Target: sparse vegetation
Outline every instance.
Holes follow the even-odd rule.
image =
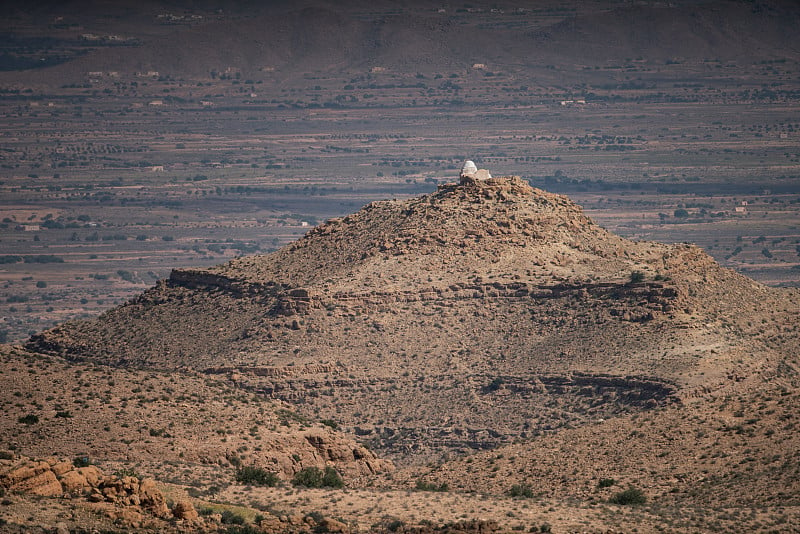
[[[418,479],[415,484],[415,488],[420,491],[443,492],[449,491],[449,485],[445,482],[437,484],[432,482],[427,482],[421,479]]]
[[[325,487],[334,488],[342,488],[344,485],[344,481],[336,470],[330,466],[326,466],[324,471],[315,466],[302,469],[296,473],[292,480],[292,485],[310,488],[321,488]]]
[[[533,498],[535,495],[532,488],[530,486],[523,484],[516,484],[511,486],[510,490],[508,492],[509,496],[517,498]]]
[[[277,485],[280,481],[279,477],[274,473],[260,467],[254,466],[242,466],[237,469],[235,473],[235,480],[240,483],[262,486],[273,487]]]
[[[221,523],[228,525],[243,525],[246,523],[246,519],[241,515],[231,510],[226,509],[222,511],[221,518]]]
[[[609,503],[621,505],[640,505],[646,503],[647,499],[644,493],[639,489],[631,487],[616,494],[609,499]]]
[[[73,459],[73,466],[78,468],[82,467],[86,467],[92,464],[91,463],[89,456],[78,456]]]
[[[34,414],[27,414],[29,415],[22,416],[18,418],[18,422],[27,425],[31,425],[36,424],[40,421],[39,420],[38,416]]]

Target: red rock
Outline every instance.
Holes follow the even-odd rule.
[[[10,490],[44,496],[57,496],[63,494],[63,488],[52,471],[47,470],[24,480],[14,485]]]
[[[187,501],[178,501],[175,505],[172,511],[173,516],[178,519],[190,521],[196,520],[200,517],[198,513],[191,502]]]
[[[89,483],[84,475],[75,470],[71,470],[62,474],[59,479],[64,492],[72,494],[83,494],[90,490],[92,486]]]

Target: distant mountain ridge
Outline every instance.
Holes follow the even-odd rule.
[[[104,47],[47,70],[67,77],[84,77],[88,71],[156,72],[173,77],[206,77],[210,71],[232,68],[247,76],[268,69],[284,76],[297,76],[304,72],[363,72],[377,66],[401,73],[460,70],[481,62],[497,69],[543,71],[548,63],[580,66],[642,58],[663,61],[739,60],[797,58],[800,50],[794,35],[800,11],[794,2],[774,1],[764,2],[683,2],[628,5],[621,3],[566,3],[566,11],[555,9],[559,3],[537,5],[534,9],[527,3],[512,3],[494,11],[487,6],[470,9],[444,8],[442,12],[425,2],[387,3],[341,3],[315,2],[221,5],[215,10],[213,1],[200,6],[161,2],[115,5],[80,3],[70,9],[59,4],[37,3],[18,10],[17,17],[38,25],[58,17],[61,25],[93,29],[135,38],[137,46]],[[165,25],[165,16],[187,16],[195,14],[200,18]],[[60,29],[58,35],[72,35]]]

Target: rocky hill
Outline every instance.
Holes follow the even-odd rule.
[[[744,378],[772,376],[783,362],[783,342],[797,333],[796,310],[781,291],[767,288],[719,266],[696,246],[629,241],[597,227],[570,199],[534,189],[517,177],[481,179],[465,176],[459,183],[440,186],[436,192],[411,200],[374,202],[355,214],[320,225],[300,240],[270,255],[246,257],[206,270],[180,270],[133,301],[92,321],[69,323],[32,337],[28,350],[117,366],[162,369],[190,369],[229,380],[236,386],[297,405],[299,411],[333,419],[395,458],[425,460],[426,454],[487,448],[561,427],[676,403],[707,391],[724,390]]]

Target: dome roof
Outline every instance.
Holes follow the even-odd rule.
[[[478,171],[477,167],[474,162],[470,160],[466,160],[463,165],[461,171],[461,175],[467,175],[476,173]]]

